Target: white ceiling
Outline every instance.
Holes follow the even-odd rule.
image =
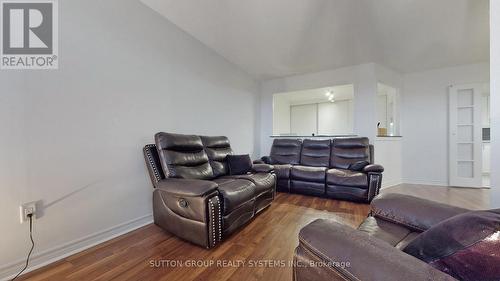
[[[266,79],[318,71],[363,63],[376,62],[403,73],[489,60],[489,0],[254,0],[246,1],[224,0],[140,0],[147,5],[221,55],[257,78]]]

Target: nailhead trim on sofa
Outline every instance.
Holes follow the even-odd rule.
[[[156,182],[156,183],[160,181],[161,179],[161,178],[157,169],[150,151],[150,149],[156,149],[156,145],[152,144],[150,144],[145,146],[145,150],[147,158],[151,167],[152,167]]]

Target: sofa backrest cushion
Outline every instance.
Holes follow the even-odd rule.
[[[331,148],[330,163],[330,167],[333,168],[348,169],[349,166],[359,161],[366,161],[371,162],[370,155],[370,151],[369,142],[368,138],[364,137],[358,137],[356,138],[342,138],[334,139]]]
[[[185,135],[160,132],[155,135],[155,141],[163,170],[165,175],[171,178],[200,179],[211,179],[215,177],[207,155],[205,151],[200,137],[193,135]]]
[[[305,166],[322,167],[329,167],[330,159],[330,149],[331,141],[330,139],[324,140],[319,140],[305,139],[303,142],[300,161],[300,164]]]
[[[227,155],[232,155],[233,153],[231,148],[230,143],[228,138],[224,136],[201,136],[202,143],[209,159],[215,177],[218,177],[229,174],[229,171],[226,159]]]
[[[300,157],[302,142],[300,139],[274,139],[270,154],[271,160],[271,164],[290,164],[295,165],[300,163]]]

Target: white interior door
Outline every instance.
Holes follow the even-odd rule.
[[[467,85],[460,85],[450,86],[449,101],[449,184],[452,186],[469,187],[482,187],[482,120],[481,109],[482,99],[481,84],[471,84]]]

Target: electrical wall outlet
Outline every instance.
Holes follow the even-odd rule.
[[[28,202],[30,203],[25,203],[20,206],[20,222],[21,224],[25,222],[29,221],[29,217],[27,217],[31,214],[33,219],[34,218],[36,217],[36,202]]]

